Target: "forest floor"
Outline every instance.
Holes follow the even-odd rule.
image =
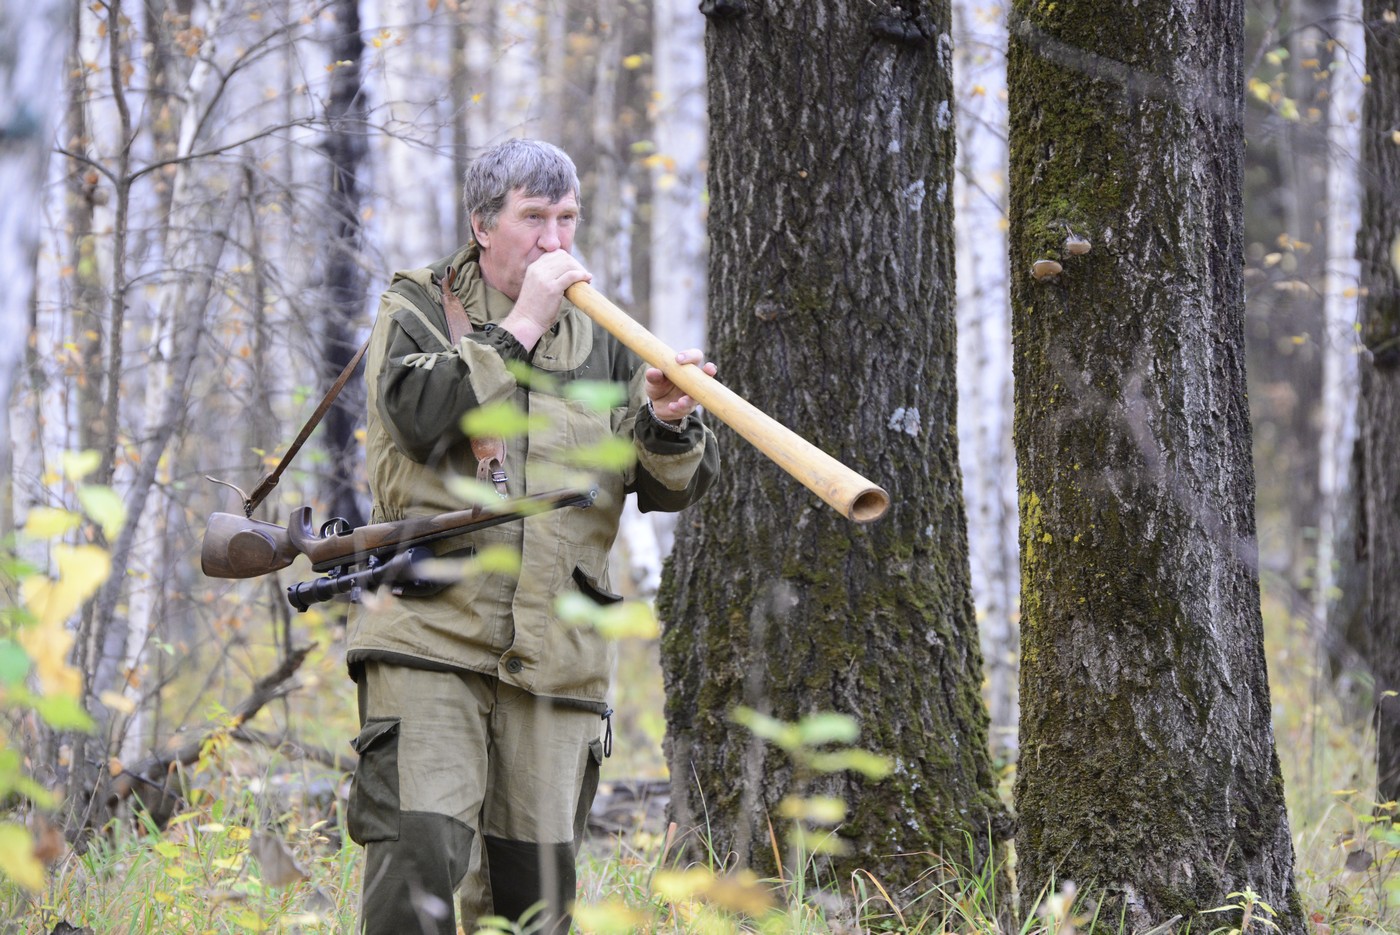
[[[352,932],[361,852],[341,834],[346,778],[306,760],[292,761],[259,748],[230,744],[216,747],[188,773],[199,793],[162,833],[128,821],[80,856],[71,852],[54,864],[46,891],[28,894],[0,880],[0,933]],[[967,880],[902,918],[890,912],[875,880],[865,893],[802,892],[799,884],[676,866],[664,819],[666,780],[661,676],[655,643],[623,643],[615,685],[614,756],[607,762],[581,868],[579,927],[592,932],[780,932],[843,933],[861,931],[970,932],[1040,935],[1075,932],[1077,907],[1053,898],[1020,923],[1008,919],[986,880]],[[1285,779],[1296,855],[1296,875],[1312,935],[1400,933],[1400,834],[1392,822],[1375,820],[1373,735],[1365,711],[1349,705],[1324,674],[1308,623],[1274,601],[1266,601],[1265,618],[1277,745]],[[299,740],[335,749],[354,732],[353,696],[333,649],[310,661],[297,695],[286,706],[259,717],[306,726]],[[1008,797],[1014,766],[1005,764],[1002,785]],[[1218,914],[1219,933],[1240,926]],[[1246,931],[1266,931],[1257,920]]]

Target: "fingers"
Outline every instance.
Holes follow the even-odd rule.
[[[703,351],[697,348],[692,348],[679,352],[676,356],[676,361],[682,365],[689,364],[693,364],[700,365],[704,359]],[[714,376],[717,371],[716,365],[712,362],[705,362],[701,368],[709,375]]]

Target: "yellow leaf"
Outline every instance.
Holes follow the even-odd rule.
[[[127,715],[134,713],[137,707],[135,701],[117,692],[105,691],[100,694],[99,699],[105,706],[114,711]]]
[[[85,450],[81,452],[65,452],[62,457],[63,473],[71,481],[77,484],[99,467],[102,459],[98,452],[91,450]]]
[[[637,54],[633,54],[625,57],[622,61],[623,67],[628,70],[634,70],[642,66],[644,60],[642,55]]]
[[[44,885],[43,865],[35,856],[32,838],[24,827],[16,824],[0,824],[0,872],[31,892],[41,890]]]
[[[57,582],[39,574],[26,578],[21,585],[21,598],[44,626],[48,627],[64,622],[90,597],[94,594],[110,573],[110,557],[104,549],[91,545],[68,546],[57,545],[51,550],[60,574]]]
[[[626,935],[647,929],[647,917],[619,900],[610,900],[602,903],[590,904],[581,904],[575,907],[573,918],[580,930],[601,935]]]
[[[78,527],[83,522],[80,515],[67,510],[49,507],[36,507],[30,510],[23,529],[24,534],[35,539],[54,539]]]

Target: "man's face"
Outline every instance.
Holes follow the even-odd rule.
[[[480,267],[485,282],[513,300],[518,299],[527,267],[545,253],[557,250],[570,251],[578,222],[579,213],[577,199],[571,193],[555,203],[542,196],[526,196],[521,189],[511,191],[493,229],[484,230],[474,220],[477,241],[481,248]]]

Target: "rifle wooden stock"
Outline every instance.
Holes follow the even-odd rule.
[[[886,491],[828,455],[751,404],[693,364],[680,365],[676,361],[677,352],[623,312],[587,283],[576,283],[564,293],[571,302],[649,364],[660,370],[677,386],[756,447],[760,451],[848,519],[864,523],[880,518],[891,503]]]
[[[558,490],[471,509],[363,526],[344,533],[316,534],[309,505],[295,509],[286,528],[228,513],[215,513],[210,517],[203,542],[201,561],[203,573],[210,577],[245,578],[260,576],[289,566],[298,554],[306,554],[314,571],[322,572],[336,567],[360,563],[378,552],[399,551],[555,509],[570,506],[590,507],[596,495],[596,491]]]

